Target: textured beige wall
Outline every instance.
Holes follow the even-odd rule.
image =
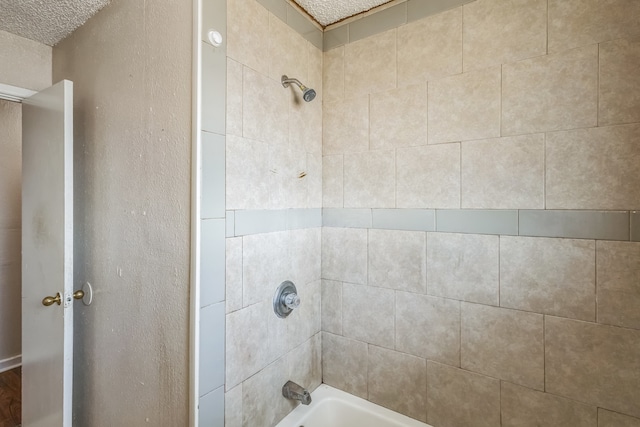
[[[188,426],[190,207],[192,2],[168,0],[149,2],[115,0],[54,49],[54,80],[69,79],[74,81],[75,101],[75,155],[76,283],[91,282],[95,291],[93,304],[89,307],[76,304],[75,381],[75,424],[86,426]]]
[[[228,0],[226,187],[226,209],[231,210],[260,209],[315,208],[321,207],[322,81],[322,52],[255,0]],[[281,388],[287,380],[292,380],[312,391],[321,381],[320,298],[321,232],[318,228],[251,235],[227,239],[226,396],[226,427],[273,426],[295,406],[281,396]],[[271,302],[275,288],[285,279],[295,282],[303,304],[286,319],[276,318]],[[317,91],[318,97],[311,103],[304,102],[297,88],[283,88],[279,78],[284,74],[297,78]]]
[[[51,85],[52,81],[52,48],[41,43],[17,36],[7,32],[0,30],[0,83],[35,90],[41,90]]]
[[[21,104],[7,101],[0,100],[0,361],[21,355],[21,168],[22,162],[21,151],[22,141]]]
[[[640,3],[623,0],[517,0],[477,0],[464,6],[402,26],[324,53],[323,203],[328,208],[521,209],[565,209],[636,210],[640,208],[640,140],[639,27]],[[583,426],[640,425],[639,305],[640,243],[586,240],[363,229],[324,228],[322,237],[323,381],[438,427],[469,425],[479,426],[536,425]]]

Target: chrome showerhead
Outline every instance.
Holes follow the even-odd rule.
[[[315,89],[309,88],[304,85],[298,80],[294,78],[289,78],[284,74],[281,79],[281,84],[282,82],[283,87],[287,88],[292,83],[298,86],[303,93],[303,97],[304,101],[309,102],[313,100],[316,96]]]

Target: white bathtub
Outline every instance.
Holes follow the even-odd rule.
[[[390,427],[431,427],[426,424],[415,420],[352,395],[324,384],[321,384],[312,394],[312,402],[309,406],[300,405],[282,420],[276,427]]]

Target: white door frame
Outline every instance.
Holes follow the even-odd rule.
[[[29,97],[33,95],[38,92],[29,89],[18,87],[0,83],[0,99],[16,102],[20,102],[24,99]]]

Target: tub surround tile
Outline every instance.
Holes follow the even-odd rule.
[[[436,231],[444,232],[482,234],[518,235],[518,218],[519,212],[516,210],[474,210],[470,209],[456,210],[439,210],[436,210]]]
[[[306,178],[307,182],[307,201],[305,205],[308,209],[312,210],[319,211],[322,206],[322,184],[323,178],[322,173],[322,156],[318,153],[307,153],[307,165],[306,170],[307,174]],[[300,179],[299,176],[295,179]]]
[[[269,154],[269,148],[266,143],[233,136],[227,134],[226,141],[226,209],[230,210],[243,209],[264,209],[269,207],[268,164],[265,160]]]
[[[237,237],[235,238],[227,238],[225,255],[226,261],[226,278],[225,282],[226,292],[226,296],[225,300],[227,313],[241,309],[243,306],[243,286],[242,247],[242,238]]]
[[[383,208],[395,207],[396,202],[395,167],[395,153],[392,149],[359,153],[345,153],[344,158],[344,208],[368,208],[372,207]]]
[[[407,22],[407,2],[379,10],[374,13],[362,16],[349,24],[349,41],[352,43],[358,40],[361,40],[400,26]]]
[[[345,97],[349,99],[372,93],[388,90],[396,87],[396,28],[388,31],[345,45]]]
[[[575,238],[603,240],[629,240],[629,212],[601,211],[543,210],[519,210],[519,235],[526,236]]]
[[[631,40],[623,39],[602,43],[599,47],[599,109],[598,120],[599,126],[623,123],[640,122],[640,75],[637,71],[640,67],[640,38]]]
[[[243,383],[243,426],[275,425],[291,411],[296,405],[289,400],[282,397],[282,386],[290,379],[285,357],[276,361]]]
[[[297,208],[302,208],[306,207],[308,194],[307,178],[302,179],[299,177],[308,175],[306,162],[307,157],[305,152],[283,148],[279,146],[270,146],[268,162],[269,168],[269,198],[270,202],[269,207],[277,209],[284,209],[288,207]]]
[[[303,343],[289,352],[285,357],[286,363],[289,370],[289,375],[288,379],[306,388],[311,393],[322,383],[322,370],[321,353],[322,349],[321,342],[321,336],[319,333],[314,335]]]
[[[290,279],[292,261],[289,256],[289,248],[291,241],[289,231],[245,236],[243,240],[243,303],[245,307],[258,302],[272,299],[274,289],[282,282]]]
[[[344,99],[344,46],[342,46],[323,53],[323,100],[328,102],[335,101],[339,101]]]
[[[321,49],[314,45],[312,41],[308,44],[309,60],[308,81],[308,85],[316,90],[317,96],[317,101],[322,101],[324,100],[323,61],[324,55]]]
[[[421,421],[426,422],[427,384],[427,372],[425,359],[370,345],[368,357],[368,399],[372,402],[402,414]]]
[[[597,253],[597,314],[598,323],[603,323],[618,326],[640,329],[640,286],[640,243],[624,242],[612,242],[600,241],[596,243]]]
[[[288,136],[291,148],[298,151],[303,151],[309,154],[321,155],[322,151],[322,139],[323,135],[322,122],[322,102],[317,99],[313,102],[309,103],[303,101],[301,92],[295,87],[296,92],[290,93],[289,112],[289,122]],[[311,85],[311,83],[304,83]]]
[[[322,214],[322,222],[323,226],[330,227],[359,228],[371,228],[372,224],[372,216],[371,209],[359,208],[338,209],[332,208],[324,208]]]
[[[367,230],[361,229],[347,229],[326,227],[322,229],[322,278],[330,280],[343,281],[363,284],[367,283]]]
[[[640,331],[547,316],[545,320],[545,383],[547,392],[595,405],[602,408],[634,416],[640,418],[640,403],[637,397],[637,392],[640,387]]]
[[[520,237],[509,237],[503,236],[500,240],[500,306],[505,307],[595,322],[596,290],[595,276],[596,272],[595,242],[587,240],[557,239]]]
[[[227,57],[227,75],[226,104],[226,131],[227,135],[242,136],[243,126],[242,122],[243,84],[243,65]]]
[[[467,142],[462,143],[462,208],[501,209],[544,209],[544,134],[522,136]]]
[[[287,258],[291,260],[291,266],[289,269],[290,278],[294,283],[302,285],[314,282],[321,278],[321,227],[316,227],[289,231],[290,239]]]
[[[551,209],[594,209],[619,210],[638,209],[640,205],[640,145],[637,143],[640,137],[640,124],[607,127],[547,133],[546,152],[546,208]],[[589,180],[584,180],[584,174],[588,171]]]
[[[485,68],[489,66],[513,62],[523,59],[547,54],[547,0],[521,0],[506,2],[498,0],[480,0],[464,5],[463,41],[464,63],[464,71]]]
[[[427,144],[427,82],[424,83],[403,87],[371,95],[370,108],[370,149],[376,150],[407,146],[422,145]]]
[[[598,422],[597,407],[589,406],[572,400],[533,390],[506,382],[501,382],[501,405],[502,427],[534,427],[538,426],[559,427],[595,427]]]
[[[225,397],[224,388],[222,386],[199,398],[199,422],[204,425],[219,426],[224,425],[225,421],[224,410],[225,412]]]
[[[577,128],[591,127],[597,125],[598,45],[592,45],[568,51],[503,65],[502,94],[502,135],[514,135]]]
[[[227,3],[227,53],[230,58],[251,68],[267,76],[269,69],[269,58],[267,54],[269,50],[269,12],[261,5],[253,0],[240,0]]]
[[[377,230],[371,229],[369,232],[368,258],[368,284],[372,286],[422,293],[426,293],[426,233],[406,231]],[[388,254],[393,254],[392,258]]]
[[[467,369],[539,390],[544,390],[545,368],[543,315],[474,304],[462,303],[461,312],[461,368]]]
[[[322,333],[322,362],[323,382],[331,386],[365,399],[368,398],[367,372],[368,360],[368,345],[362,342],[324,332]]]
[[[225,405],[224,414],[225,418],[224,423],[224,427],[242,427],[243,415],[242,401],[243,395],[242,388],[242,384],[239,385],[230,390],[225,393]]]
[[[334,155],[330,156],[323,156],[322,161],[322,206],[326,208],[340,208],[344,206],[344,190],[343,167],[343,155]]]
[[[372,209],[372,224],[373,228],[382,229],[416,231],[435,231],[435,211],[424,209]]]
[[[368,150],[369,146],[369,96],[362,96],[352,99],[327,102],[323,104],[323,155],[338,154],[342,154],[346,152],[363,152]]]
[[[342,316],[344,336],[384,347],[393,349],[395,341],[394,321],[395,315],[395,292],[391,290],[363,285],[357,285],[349,283],[343,283],[343,305]]]
[[[557,52],[580,46],[621,38],[640,36],[640,29],[637,18],[640,14],[640,3],[627,0],[611,0],[604,2],[597,0],[549,0],[549,52]]]
[[[276,317],[272,309],[271,312],[274,320],[286,325],[286,351],[302,344],[321,331],[321,281],[318,280],[310,283],[297,285],[298,293],[301,299],[301,305],[286,318],[284,322]]]
[[[396,350],[438,362],[454,366],[460,366],[460,302],[452,300],[411,293],[396,292]]]
[[[480,427],[500,427],[500,380],[433,362],[427,360],[427,423],[434,426],[443,427],[475,426]]]
[[[462,69],[462,7],[454,9],[418,20],[397,28],[397,45],[398,81],[406,84],[422,82],[461,73]]]
[[[427,233],[427,294],[442,297],[485,304],[498,305],[499,255],[499,236],[493,236],[435,233]]]
[[[268,53],[269,61],[269,77],[279,82],[282,75],[287,75],[301,80],[306,84],[308,80],[308,56],[307,41],[290,26],[282,20],[270,13],[269,16],[269,49]],[[290,92],[293,92],[298,89],[291,87]]]
[[[327,280],[322,280],[321,301],[322,331],[324,331],[339,335],[342,335],[342,314],[343,310],[342,297],[342,282]]]
[[[404,148],[397,149],[397,186],[396,191],[398,208],[460,208],[460,143],[449,144]]]
[[[501,80],[501,67],[492,67],[486,69],[474,71],[429,82],[428,87],[428,140],[430,144],[488,138],[500,136]]]
[[[640,427],[640,418],[636,418],[606,410],[606,409],[598,408],[598,427]]]

